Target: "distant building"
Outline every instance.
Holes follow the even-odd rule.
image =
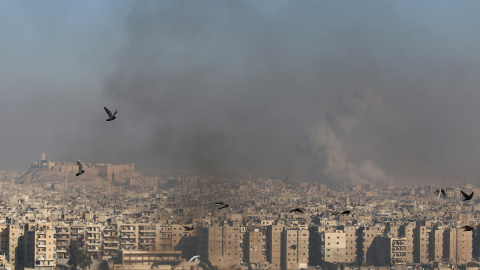
[[[297,269],[306,269],[308,264],[309,247],[309,231],[305,229],[295,228],[287,228],[282,233],[282,267],[280,267],[284,270]]]
[[[212,265],[221,269],[229,269],[235,266],[239,267],[243,262],[243,241],[245,230],[245,228],[240,226],[240,222],[233,222],[220,226],[212,226],[208,228],[208,259],[211,264]]]

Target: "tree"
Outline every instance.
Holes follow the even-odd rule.
[[[99,266],[99,270],[110,270],[109,266],[107,261],[102,261],[104,262],[101,262]]]
[[[88,267],[89,268],[92,263],[92,259],[90,255],[88,255],[85,251],[80,249],[76,240],[72,240],[70,243],[69,248],[68,246],[69,259],[67,263],[70,266],[75,270],[79,269],[78,268],[78,267],[84,270]]]

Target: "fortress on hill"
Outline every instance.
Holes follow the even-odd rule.
[[[118,175],[129,172],[135,172],[135,167],[134,163],[122,164],[117,165],[111,164],[99,163],[95,164],[82,162],[83,168],[85,170],[85,174],[97,175],[104,179],[108,181],[115,181],[115,175]],[[45,154],[46,153],[42,152],[40,162],[35,162],[31,165],[31,169],[42,169],[51,170],[59,172],[63,174],[78,173],[78,163],[54,162],[46,160]]]
[[[59,181],[63,182],[65,177],[74,180],[95,180],[100,178],[113,184],[141,185],[145,180],[141,173],[135,170],[135,163],[119,164],[112,164],[98,163],[94,164],[92,163],[82,162],[85,173],[77,178],[75,175],[78,171],[78,167],[77,163],[61,162],[55,162],[47,160],[44,152],[42,152],[40,161],[32,164],[27,172],[19,179],[19,183],[38,183]]]

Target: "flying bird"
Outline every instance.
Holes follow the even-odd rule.
[[[341,211],[340,215],[347,215],[351,213],[351,211],[350,210],[346,210],[342,212]]]
[[[471,226],[462,226],[461,228],[465,230],[463,231],[472,231],[473,229],[473,227]]]
[[[79,170],[77,174],[76,172],[76,176],[78,176],[84,173],[86,171],[82,169],[84,168],[83,167],[80,161],[77,161],[79,168]]]
[[[336,211],[332,213],[332,215],[336,215],[341,214],[340,212]]]
[[[435,192],[438,196],[439,199],[440,197],[441,193],[444,197],[446,197],[446,193],[444,189],[442,188],[440,189],[435,191]]]
[[[297,245],[291,245],[289,248],[292,250],[296,250],[297,249]]]
[[[190,258],[189,262],[199,262],[200,258],[200,256],[198,255],[193,256],[192,258]]]
[[[464,201],[469,200],[471,200],[474,194],[474,192],[473,192],[469,195],[463,191],[461,191],[461,192],[464,197]]]
[[[304,211],[303,210],[299,208],[296,208],[289,211],[289,212],[293,213],[291,212],[295,213],[297,212],[300,213],[304,213]]]
[[[227,204],[223,202],[216,202],[217,205],[220,205],[220,208],[217,209],[221,209],[229,207],[229,204]]]
[[[191,226],[187,226],[183,225],[183,226],[185,229],[185,231],[190,231],[194,230],[197,226],[198,225]]]
[[[105,121],[114,121],[112,120],[116,119],[117,110],[116,109],[114,114],[111,113],[111,112],[108,108],[104,107],[105,110],[109,117],[110,118]]]

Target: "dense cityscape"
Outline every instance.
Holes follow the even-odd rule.
[[[480,270],[480,53],[480,1],[424,0],[303,1],[281,0],[138,1],[125,0],[75,1],[0,1],[0,270],[467,270]]]
[[[131,164],[123,171],[119,169],[122,165],[104,165],[117,173],[115,177],[98,178],[100,172],[94,164],[88,166],[82,180],[70,181],[73,171],[64,172],[69,164],[47,161],[43,152],[40,162],[34,162],[27,172],[1,171],[0,201],[0,266],[6,269],[64,269],[71,253],[68,249],[72,242],[102,269],[356,269],[418,269],[436,269],[478,267],[476,261],[480,256],[480,235],[477,231],[480,213],[476,197],[464,202],[461,190],[480,194],[480,189],[471,185],[459,187],[413,186],[406,187],[361,185],[338,188],[331,188],[321,184],[303,183],[290,183],[288,177],[277,179],[250,176],[244,179],[186,175],[164,176],[144,176]],[[63,175],[63,181],[56,181],[54,175]],[[444,187],[444,194],[434,192]],[[218,202],[224,202],[227,207],[219,207]],[[28,177],[28,184],[19,184]],[[473,226],[471,231],[462,226]]]

